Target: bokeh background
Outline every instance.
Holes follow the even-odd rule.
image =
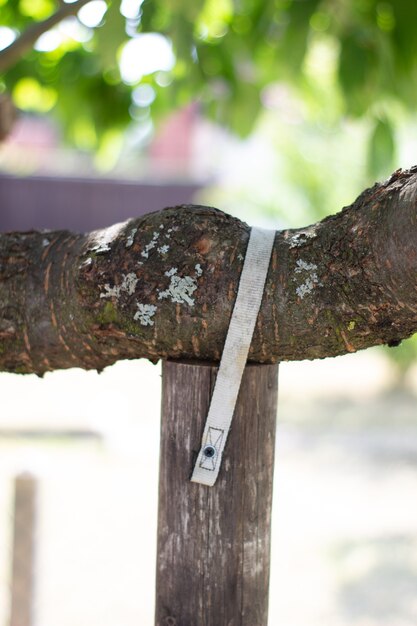
[[[175,0],[116,1],[0,0],[0,231],[45,228],[93,229],[169,205],[190,202],[211,204],[253,224],[276,228],[305,226],[350,204],[363,189],[397,169],[417,164],[417,41],[415,37],[417,6],[405,0],[382,2],[374,0]],[[416,340],[412,337],[397,348],[377,348],[331,360],[281,364],[274,503],[270,626],[414,626],[417,620],[417,418]],[[120,362],[100,374],[75,370],[47,374],[44,379],[0,373],[0,626],[10,626],[12,571],[15,479],[21,474],[32,475],[35,488],[32,626],[153,625],[160,386],[160,368],[145,362]]]

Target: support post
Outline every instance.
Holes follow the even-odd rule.
[[[18,475],[15,479],[14,512],[13,541],[11,585],[10,626],[33,626],[34,565],[35,553],[36,498],[37,484],[35,477],[25,473]]]
[[[158,531],[156,607],[155,626],[267,626],[270,558],[270,532],[277,396],[278,365],[248,365],[245,370],[235,412],[218,479],[212,488],[189,481],[199,448],[217,371],[217,366],[165,362],[163,366]]]

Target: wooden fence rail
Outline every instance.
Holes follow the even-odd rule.
[[[37,482],[33,476],[25,473],[16,477],[15,482],[12,561],[11,586],[10,613],[9,626],[33,626],[34,622],[33,618],[35,551],[36,515],[37,491]]]
[[[270,538],[275,430],[277,403],[277,365],[248,365],[245,370],[219,477],[214,487],[191,483],[189,479],[199,448],[217,371],[216,366],[164,362],[163,366],[157,569],[156,602],[156,626],[267,626],[270,555]]]

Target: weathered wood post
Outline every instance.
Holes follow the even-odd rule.
[[[267,626],[270,543],[270,527],[277,400],[277,365],[247,365],[244,374],[218,480],[212,488],[189,481],[200,444],[218,367],[202,364],[163,362],[158,533],[156,611],[155,626]]]
[[[33,626],[33,597],[36,519],[36,507],[37,483],[35,478],[30,474],[24,473],[17,476],[15,480],[14,512],[13,544],[11,582],[10,626]]]

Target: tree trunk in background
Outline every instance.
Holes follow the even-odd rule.
[[[276,412],[277,408],[277,365],[254,365],[246,367],[218,480],[212,488],[189,481],[199,449],[217,371],[215,366],[166,362],[163,366],[162,410],[159,494],[156,626],[267,626],[270,549],[270,529]]]
[[[4,140],[8,136],[11,131],[17,116],[17,113],[10,96],[8,94],[2,93],[0,96],[0,142]]]
[[[0,235],[0,371],[42,374],[50,370],[73,367],[102,369],[118,360],[145,357],[155,361],[161,358],[219,361],[236,295],[250,228],[238,220],[209,207],[182,205],[86,235],[75,235],[68,232],[15,233]],[[282,360],[314,359],[343,354],[383,343],[396,344],[417,330],[417,211],[417,168],[396,172],[389,180],[362,193],[352,206],[305,229],[278,231],[249,358],[250,362],[273,363]]]

